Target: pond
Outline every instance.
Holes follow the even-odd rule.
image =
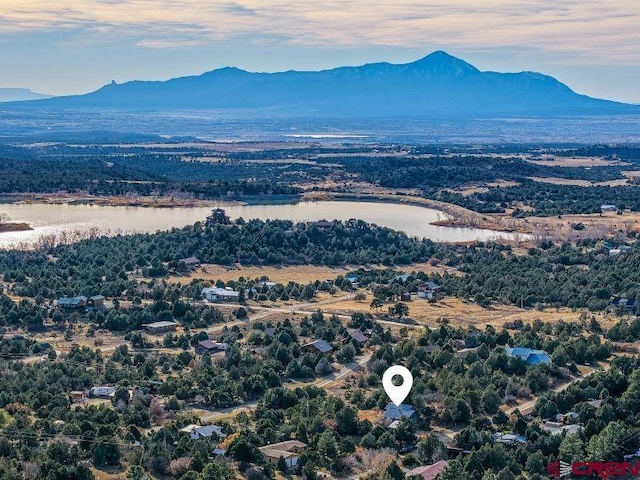
[[[74,231],[85,237],[91,233],[98,234],[131,233],[135,232],[148,233],[180,227],[203,220],[210,214],[212,207],[176,208],[157,208],[81,205],[74,204],[0,204],[0,212],[6,212],[14,222],[26,222],[35,229],[29,231],[0,233],[0,248],[28,248],[44,237],[51,236],[68,241],[74,237]],[[513,234],[482,229],[437,226],[430,223],[447,218],[445,212],[413,205],[391,203],[352,201],[322,201],[273,205],[221,205],[232,219],[241,217],[245,219],[282,219],[295,221],[344,220],[355,218],[404,232],[409,235],[439,242],[462,242],[500,238],[513,238]]]

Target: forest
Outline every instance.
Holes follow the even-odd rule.
[[[219,338],[232,346],[223,354],[194,358],[188,349],[200,336],[190,338],[179,355],[140,350],[134,337],[109,355],[87,347],[75,347],[59,357],[50,351],[46,361],[28,365],[17,358],[0,360],[0,470],[3,478],[23,478],[27,469],[38,478],[94,478],[85,464],[86,458],[99,467],[127,465],[127,478],[144,478],[145,472],[183,479],[233,479],[239,470],[247,479],[272,478],[276,471],[257,450],[260,445],[295,438],[308,444],[295,471],[312,480],[323,466],[338,476],[364,467],[373,479],[405,478],[398,464],[409,468],[448,457],[447,449],[431,428],[436,425],[463,427],[454,440],[456,447],[472,453],[452,460],[443,477],[464,472],[471,478],[514,478],[525,473],[531,478],[543,473],[546,458],[564,454],[568,448],[576,458],[599,458],[600,449],[609,448],[607,459],[637,447],[634,406],[629,392],[635,391],[635,379],[622,373],[634,371],[635,359],[615,359],[609,372],[594,375],[559,395],[549,390],[549,385],[578,373],[577,366],[609,359],[612,344],[599,338],[600,327],[595,323],[526,324],[518,331],[442,326],[416,336],[394,336],[367,315],[355,314],[347,324],[318,312],[297,325],[287,320],[272,325],[255,322],[245,337],[237,327],[225,329]],[[300,336],[322,338],[335,346],[335,361],[347,363],[360,353],[360,344],[343,340],[346,328],[373,328],[370,347],[376,347],[362,374],[343,400],[313,386],[284,387],[286,381],[322,376],[331,368],[327,357],[300,351]],[[382,410],[388,401],[381,387],[381,374],[390,364],[406,364],[416,379],[408,402],[416,408],[417,416],[392,429],[358,418],[357,412]],[[192,440],[177,430],[191,421],[188,405],[223,406],[257,400],[256,409],[221,425],[232,440],[227,446],[227,456],[212,461],[207,452],[217,444],[216,438]],[[579,436],[559,437],[542,431],[537,420],[570,410],[578,411],[585,427]],[[72,408],[68,392],[107,383],[118,384],[112,404]],[[552,352],[552,365],[527,366],[522,360],[507,356],[503,347],[512,343]],[[533,420],[519,415],[506,416],[499,406],[540,394]],[[526,437],[526,444],[518,447],[494,443],[492,432],[513,431]],[[596,412],[580,405],[597,397],[606,403]],[[471,350],[458,356],[456,342],[462,342]],[[626,439],[624,443],[608,443],[608,435]],[[438,350],[424,350],[426,345],[438,345]],[[15,348],[34,349],[24,342]],[[273,335],[265,334],[267,326],[274,329]],[[398,459],[397,451],[409,451]]]
[[[161,143],[153,148],[146,144],[55,143],[38,145],[0,144],[0,164],[4,174],[0,180],[0,195],[48,193],[63,191],[96,195],[183,196],[202,199],[238,199],[260,196],[273,200],[278,196],[296,196],[305,190],[351,191],[354,183],[383,187],[390,190],[417,189],[420,196],[458,205],[482,213],[501,213],[516,206],[518,215],[556,216],[566,214],[599,213],[601,204],[612,204],[623,210],[640,211],[640,202],[634,181],[625,182],[625,172],[637,170],[640,164],[640,149],[635,147],[585,147],[508,145],[491,147],[372,145],[314,146],[278,144],[244,149],[218,150],[215,144],[175,141]],[[531,178],[555,178],[593,183],[589,186],[536,182]],[[543,162],[548,156],[560,159],[584,158],[586,163],[570,166]],[[596,185],[608,181],[623,181],[615,186]],[[335,186],[321,186],[329,178]],[[594,158],[600,159],[595,165],[588,163]],[[466,188],[472,188],[470,193],[460,193]]]

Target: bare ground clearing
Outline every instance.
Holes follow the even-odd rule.
[[[587,181],[587,180],[570,179],[558,177],[527,177],[530,179],[539,183],[547,183],[557,185],[565,185],[586,187],[603,186],[617,187],[618,186],[629,186],[628,179],[624,178],[613,180],[598,182]]]

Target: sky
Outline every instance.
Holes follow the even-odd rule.
[[[90,92],[113,80],[119,83],[131,80],[161,80],[200,73],[225,66],[234,66],[251,71],[313,70],[383,61],[403,64],[442,49],[484,70],[511,72],[534,70],[554,76],[581,94],[640,104],[640,0],[243,0],[0,0],[0,87],[19,87],[56,95]]]

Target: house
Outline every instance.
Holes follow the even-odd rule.
[[[440,286],[433,282],[429,281],[422,284],[417,287],[417,294],[418,298],[431,299],[435,298],[439,294],[441,290],[441,286]]]
[[[301,347],[301,350],[305,352],[318,353],[325,354],[329,353],[333,351],[333,347],[327,342],[323,340],[316,340],[316,341],[306,344]]]
[[[398,282],[406,283],[409,278],[410,278],[410,274],[406,273],[398,275],[395,277],[394,277],[393,281]]]
[[[108,398],[112,398],[116,391],[116,386],[99,386],[90,388],[89,397]]]
[[[170,321],[161,321],[148,324],[143,324],[142,326],[147,332],[147,333],[155,335],[177,330],[178,323]]]
[[[264,331],[266,336],[270,338],[274,338],[276,333],[276,328],[272,327],[266,327]]]
[[[191,439],[195,440],[203,438],[208,438],[215,434],[218,438],[222,439],[226,437],[227,435],[223,433],[223,427],[216,425],[212,425],[200,426],[192,424],[178,430],[184,433],[188,433]]]
[[[635,312],[638,307],[638,299],[634,297],[630,298],[622,297],[613,297],[615,298],[611,301],[611,305],[619,309],[624,311]]]
[[[102,295],[94,295],[88,299],[89,305],[95,308],[97,308],[104,307],[105,297]]]
[[[87,399],[86,394],[86,392],[82,391],[71,391],[69,394],[69,398],[72,404],[73,403],[86,403]]]
[[[525,444],[528,442],[524,436],[518,434],[504,433],[494,433],[494,438],[495,442],[504,444],[509,445],[515,444],[516,443]]]
[[[226,351],[228,347],[228,344],[215,342],[211,340],[203,340],[198,342],[198,343],[195,347],[195,354],[202,355],[206,353],[213,353],[222,351]]]
[[[435,480],[440,473],[444,470],[448,463],[449,462],[445,460],[441,460],[431,465],[418,467],[411,470],[407,473],[407,476],[417,476],[423,480]]]
[[[417,418],[417,413],[414,407],[410,405],[402,404],[399,406],[394,405],[396,404],[390,402],[387,405],[383,414],[383,418],[387,420],[393,421],[398,420],[404,418]]]
[[[289,469],[297,466],[300,457],[307,445],[299,440],[290,440],[261,447],[258,448],[265,460],[277,467],[280,458],[282,457],[285,461]]]
[[[351,276],[346,277],[346,279],[350,284],[352,289],[358,289],[360,286],[358,280],[359,280],[357,276],[353,275],[349,275]]]
[[[555,419],[557,422],[561,422],[565,424],[573,420],[577,420],[579,418],[579,414],[576,412],[569,412],[565,414],[556,414]]]
[[[239,301],[239,296],[240,292],[236,291],[229,287],[223,288],[212,287],[208,287],[203,289],[201,294],[203,299],[211,302],[235,302]]]
[[[57,302],[58,308],[68,310],[77,310],[84,309],[87,305],[87,301],[88,301],[87,297],[83,296],[79,296],[75,297],[60,297]]]
[[[101,295],[94,295],[96,296],[89,297],[86,308],[87,312],[98,310],[105,310],[108,308],[105,304],[105,297]]]
[[[582,431],[585,428],[579,424],[563,425],[562,423],[546,421],[541,429],[553,435],[559,435],[564,434],[569,435],[576,434]]]
[[[220,224],[225,224],[225,225],[230,223],[230,218],[226,215],[226,211],[221,208],[217,208],[212,211],[210,215],[206,217],[205,224],[209,228],[215,225]]]
[[[527,365],[535,365],[542,364],[549,365],[551,362],[551,358],[549,354],[542,350],[537,350],[521,347],[514,347],[512,348],[506,348],[506,352],[508,356],[521,358]]]
[[[615,206],[617,205],[607,204],[602,204],[601,206],[601,210],[603,213],[606,212],[617,212],[618,210],[619,209]]]
[[[184,263],[190,271],[201,266],[201,263],[199,259],[193,256],[185,258],[179,260],[180,263]]]
[[[348,337],[354,340],[359,344],[363,344],[367,342],[369,339],[361,330],[357,329],[349,329],[348,332]]]

